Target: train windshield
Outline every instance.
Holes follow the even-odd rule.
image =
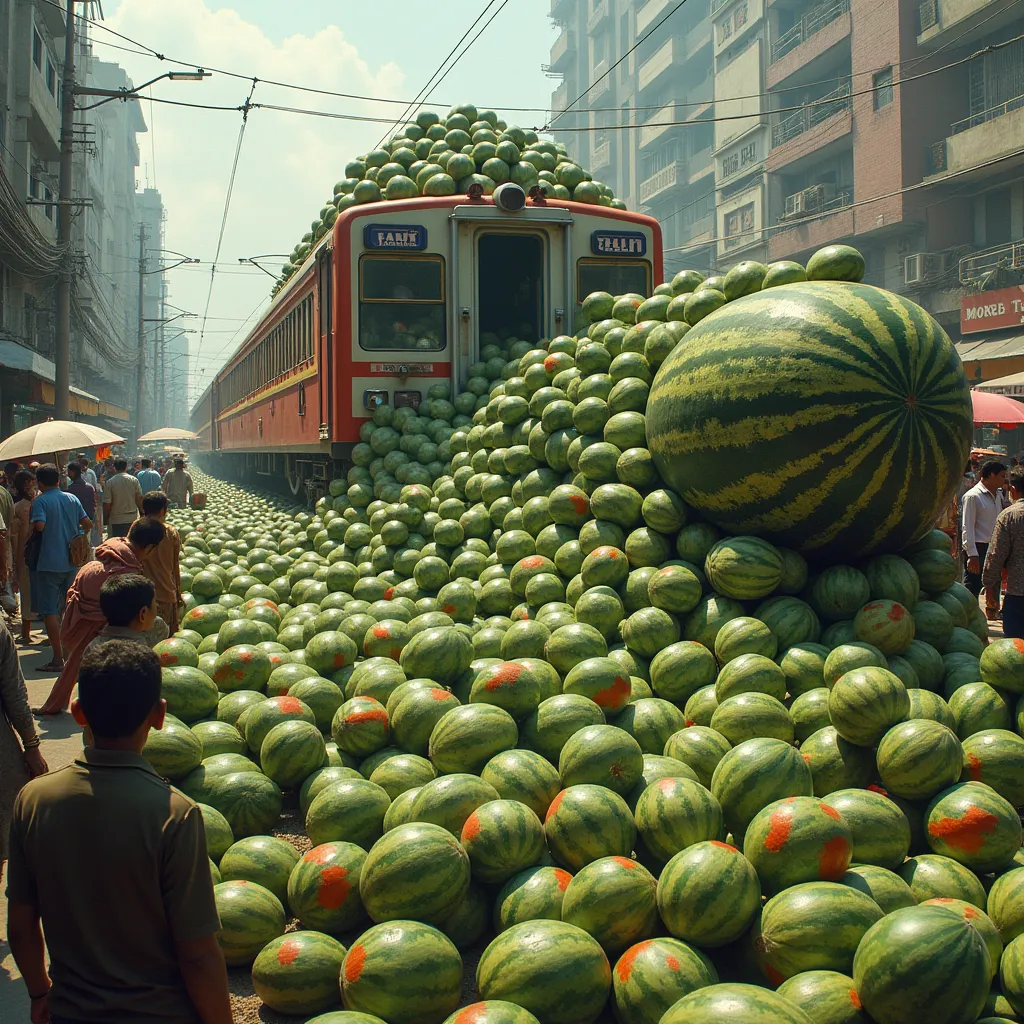
[[[588,295],[596,291],[605,291],[615,295],[634,293],[645,295],[650,294],[650,263],[645,260],[612,261],[580,259],[577,264],[578,275],[576,296],[579,303]]]
[[[361,348],[371,350],[439,350],[444,348],[446,336],[444,265],[441,256],[408,256],[364,254],[360,260],[359,301],[359,340]]]
[[[534,342],[541,338],[543,297],[542,279],[543,267],[543,241],[538,235],[485,233],[479,238],[478,249],[479,273],[479,327],[481,344],[493,342],[491,335],[504,342],[512,338]]]

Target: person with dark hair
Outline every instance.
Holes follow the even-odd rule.
[[[143,495],[150,491],[159,490],[161,485],[161,475],[152,468],[152,460],[148,458],[142,458],[141,463],[141,467],[136,475]]]
[[[162,488],[171,503],[177,507],[187,506],[189,498],[194,492],[193,482],[191,476],[185,469],[185,459],[175,457],[173,470],[167,472],[163,477]]]
[[[42,616],[53,653],[50,661],[37,671],[61,671],[64,665],[60,618],[64,610],[67,592],[80,570],[71,563],[69,547],[73,539],[91,529],[92,523],[77,496],[59,490],[59,471],[54,464],[44,464],[36,471],[36,480],[40,492],[31,505],[30,518],[34,531],[41,533],[36,567],[30,567],[32,610]]]
[[[1009,475],[1009,487],[1012,503],[998,515],[987,551],[982,578],[986,600],[986,616],[993,620],[1000,612],[1000,587],[1004,568],[1006,572],[1006,587],[1001,606],[1003,636],[1024,639],[1024,466],[1019,465],[1012,468]]]
[[[67,491],[79,498],[88,517],[95,523],[96,517],[97,493],[94,487],[85,480],[81,465],[76,462],[70,462],[67,468],[69,483]]]
[[[143,495],[143,508],[145,516],[159,520],[165,526],[165,537],[144,563],[142,568],[156,588],[157,612],[166,623],[171,634],[179,629],[180,611],[183,601],[179,567],[181,544],[180,538],[175,528],[166,523],[169,500],[165,494],[158,490]]]
[[[999,513],[1007,506],[1008,500],[1005,495],[1006,481],[1006,466],[1000,462],[990,459],[981,466],[979,481],[964,494],[962,501],[962,555],[965,576],[964,585],[978,598],[982,585],[981,575],[989,542]]]
[[[100,592],[100,605],[108,623],[88,646],[87,650],[113,639],[127,639],[152,647],[169,636],[169,630],[165,621],[158,616],[153,583],[144,575],[129,573],[112,576],[103,583]]]
[[[14,508],[14,521],[11,527],[11,540],[13,559],[13,586],[19,597],[21,624],[21,642],[26,645],[32,643],[31,627],[32,617],[30,574],[25,555],[25,546],[33,531],[29,518],[32,502],[36,495],[36,481],[34,475],[26,470],[19,470],[14,477],[14,490],[16,501]]]
[[[107,623],[100,601],[101,588],[111,576],[128,573],[142,574],[142,561],[164,538],[164,526],[156,520],[145,518],[132,523],[127,538],[111,538],[95,550],[95,560],[86,564],[79,573],[69,591],[63,626],[67,660],[39,714],[59,714],[67,709],[85,650]]]
[[[103,507],[104,521],[109,525],[109,537],[125,537],[142,510],[142,491],[136,477],[127,472],[128,464],[124,457],[114,460],[114,475],[108,478],[103,495]]]
[[[90,742],[72,765],[27,783],[16,798],[10,835],[8,940],[32,1001],[31,1019],[102,1024],[230,1024],[232,1019],[226,969],[217,938],[219,926],[201,811],[195,803],[160,777],[141,754],[151,729],[161,729],[166,713],[158,655],[130,641],[112,640],[89,651],[83,659],[73,714]]]

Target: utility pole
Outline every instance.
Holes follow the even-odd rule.
[[[70,339],[71,295],[73,264],[70,251],[72,235],[73,130],[75,111],[75,31],[74,0],[67,0],[64,63],[62,78],[62,93],[58,198],[58,242],[62,252],[62,265],[57,287],[54,415],[57,420],[70,419]]]
[[[138,291],[138,354],[136,396],[135,443],[144,432],[143,425],[143,409],[145,390],[145,365],[146,347],[144,305],[144,291],[146,268],[145,246],[146,238],[145,222],[141,222],[140,227],[139,250]]]

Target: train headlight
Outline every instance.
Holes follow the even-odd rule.
[[[524,208],[526,201],[526,194],[522,187],[513,182],[507,182],[496,187],[493,194],[493,203],[503,211],[512,213],[518,212]]]

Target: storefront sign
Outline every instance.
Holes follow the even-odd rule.
[[[424,250],[427,244],[427,230],[425,226],[382,224],[368,224],[364,230],[364,243],[367,248],[390,250]]]
[[[961,334],[965,335],[995,330],[1006,329],[1024,325],[1024,285],[989,291],[961,298]]]
[[[632,256],[644,256],[646,252],[646,237],[641,232],[617,232],[595,231],[592,235],[592,253],[599,255]]]

